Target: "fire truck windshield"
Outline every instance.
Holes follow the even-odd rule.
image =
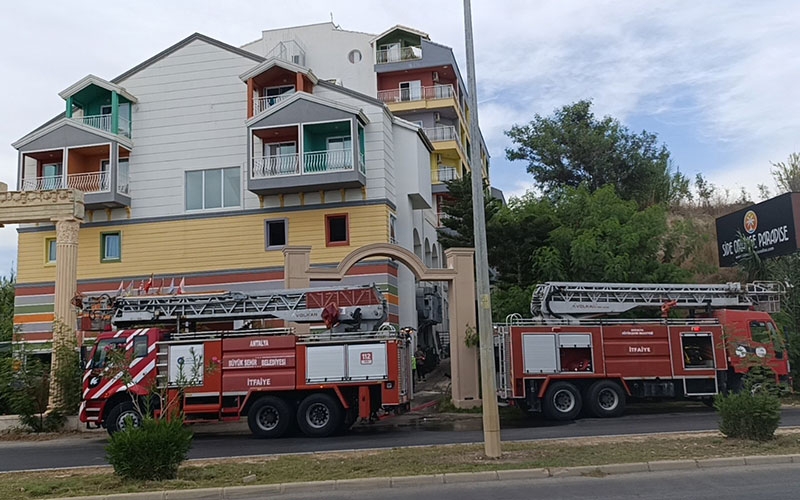
[[[107,361],[107,357],[110,350],[124,347],[127,339],[117,338],[109,339],[100,340],[97,344],[93,358],[92,368],[103,368]]]
[[[767,344],[773,344],[776,351],[782,351],[784,347],[783,337],[772,322],[766,321],[751,321],[750,324],[751,337],[755,342]]]

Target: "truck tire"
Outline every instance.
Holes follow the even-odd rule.
[[[259,438],[277,438],[283,436],[289,428],[292,421],[292,412],[288,404],[281,398],[274,396],[263,396],[254,402],[248,412],[248,425],[253,435]]]
[[[309,437],[327,437],[337,432],[342,426],[344,418],[344,411],[339,401],[330,395],[323,393],[314,393],[305,398],[299,405],[297,413],[297,419],[300,430]]]
[[[591,385],[587,392],[586,399],[587,408],[592,415],[599,418],[619,417],[625,410],[626,396],[619,384],[608,380],[600,380]]]
[[[582,400],[580,392],[574,385],[568,382],[559,381],[550,384],[546,392],[542,407],[544,415],[549,419],[562,421],[575,419],[581,411],[582,407]]]
[[[126,427],[129,418],[134,427],[140,427],[142,420],[141,415],[134,405],[132,401],[123,401],[112,408],[107,414],[105,421],[105,426],[110,436],[122,430]]]

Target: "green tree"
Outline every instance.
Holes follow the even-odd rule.
[[[493,313],[496,321],[501,321],[511,312],[528,316],[531,293],[535,284],[547,281],[652,282],[686,282],[690,273],[681,267],[693,251],[692,238],[693,227],[689,224],[667,225],[667,209],[659,204],[641,210],[635,202],[622,200],[610,185],[593,192],[583,186],[579,188],[566,188],[557,195],[539,197],[528,195],[520,199],[513,199],[492,220],[492,234],[498,238],[489,248],[489,261],[499,273],[493,296]]]
[[[640,211],[635,202],[621,199],[610,185],[592,193],[584,187],[567,191],[554,203],[558,226],[550,234],[548,241],[549,250],[542,248],[538,250],[534,266],[539,282],[558,278],[573,281],[625,282],[682,282],[688,278],[688,273],[680,268],[675,262],[666,262],[662,252],[665,244],[672,236],[667,220],[667,212],[663,206],[655,205]]]
[[[672,174],[670,154],[665,145],[659,143],[656,135],[643,131],[637,135],[612,117],[596,118],[591,109],[592,101],[582,100],[555,110],[552,116],[545,117],[538,115],[527,125],[515,125],[506,133],[516,146],[505,150],[508,160],[523,160],[528,162],[527,170],[546,195],[557,192],[566,186],[573,187],[586,185],[591,192],[610,184],[623,199],[634,200],[642,207],[658,203],[670,203],[687,195],[688,181],[681,173]]]
[[[791,153],[786,162],[782,162],[772,163],[773,168],[771,172],[778,186],[779,193],[794,192],[800,192],[800,154],[796,153]]]
[[[12,340],[13,330],[15,282],[15,275],[13,271],[8,276],[0,277],[0,342],[8,342]]]
[[[437,230],[439,243],[445,248],[458,247],[474,247],[474,225],[473,220],[471,175],[467,173],[461,178],[445,182],[448,188],[449,196],[444,199],[443,210],[444,214],[441,221],[441,227]],[[491,197],[484,181],[484,203],[487,228],[487,235],[489,230],[489,222],[502,205],[500,201]],[[492,241],[492,236],[487,236],[487,241]]]

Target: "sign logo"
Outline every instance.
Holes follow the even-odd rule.
[[[758,223],[758,219],[756,214],[753,210],[749,210],[745,213],[743,222],[745,230],[748,234],[753,234],[757,229]]]
[[[362,352],[360,357],[360,361],[361,365],[372,365],[373,363],[373,353],[371,352]]]

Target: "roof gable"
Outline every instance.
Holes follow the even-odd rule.
[[[228,44],[199,33],[194,33],[152,57],[111,80],[112,83],[119,83],[157,62],[195,41],[201,41],[243,57],[248,58],[259,63],[264,61],[263,57],[253,53]]]

